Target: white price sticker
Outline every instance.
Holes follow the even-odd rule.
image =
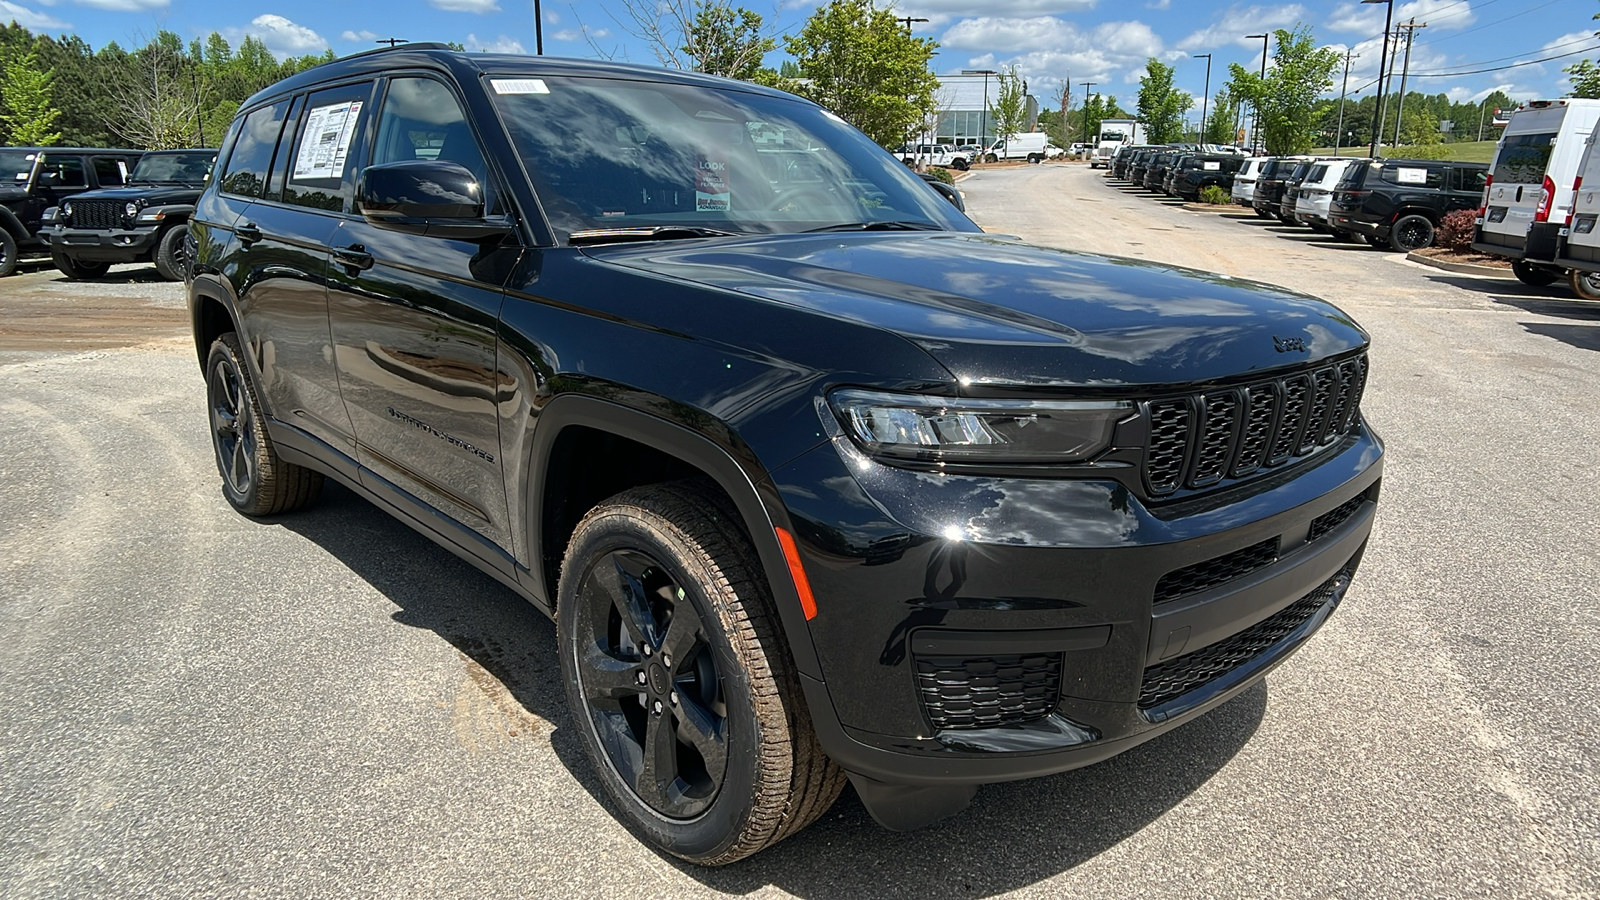
[[[545,82],[541,79],[492,79],[491,84],[496,94],[505,95],[546,94],[550,92]]]
[[[313,108],[308,115],[293,173],[294,180],[341,179],[356,125],[363,105],[362,101],[347,101],[333,105]]]
[[[1427,176],[1428,170],[1424,168],[1397,168],[1397,183],[1404,184],[1425,184],[1427,180]]]
[[[1203,170],[1208,171],[1220,171],[1220,161],[1207,161],[1203,163]]]

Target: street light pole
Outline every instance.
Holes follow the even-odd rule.
[[[1085,100],[1083,112],[1083,143],[1090,143],[1088,123],[1088,118],[1089,88],[1097,84],[1093,82],[1084,82],[1083,86],[1085,90]],[[1098,144],[1098,138],[1096,138],[1093,143]]]
[[[969,76],[982,75],[984,79],[984,97],[980,123],[980,133],[978,137],[978,156],[980,160],[988,148],[984,143],[987,138],[988,88],[988,76],[1000,74],[994,70],[985,69],[983,70],[962,70],[961,74]]]
[[[540,0],[533,0],[536,34],[536,55],[543,55],[542,38],[542,17],[541,4]]]
[[[1209,90],[1209,77],[1213,53],[1196,55],[1192,58],[1207,58],[1207,65],[1202,110],[1199,139],[1197,143],[1204,144],[1208,108]]]
[[[1382,112],[1385,90],[1385,63],[1388,57],[1388,40],[1392,22],[1393,0],[1361,0],[1361,4],[1384,3],[1387,7],[1379,71],[1377,104],[1375,103],[1371,143],[1369,147],[1369,158],[1377,158],[1381,143]]]
[[[1252,133],[1251,148],[1252,157],[1256,154],[1259,142],[1259,138],[1261,117],[1258,99],[1254,104],[1254,118],[1255,122]],[[1245,39],[1263,39],[1262,60],[1260,70],[1260,78],[1264,81],[1270,34],[1258,34],[1256,35],[1246,35]]]

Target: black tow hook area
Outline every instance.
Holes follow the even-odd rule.
[[[906,832],[922,828],[961,812],[969,806],[979,787],[975,784],[917,786],[888,784],[853,772],[846,773],[871,817],[881,826],[891,831]]]

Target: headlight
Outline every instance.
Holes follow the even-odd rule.
[[[129,218],[136,216],[139,211],[139,206],[135,203],[131,202],[125,205],[125,213]]]
[[[68,202],[61,207],[62,215],[68,217],[72,216],[72,204]]]
[[[1064,401],[974,400],[841,389],[830,396],[835,413],[858,444],[871,455],[903,460],[996,463],[1068,463],[1085,461],[1110,446],[1115,425],[1134,411],[1131,403],[1123,401]]]

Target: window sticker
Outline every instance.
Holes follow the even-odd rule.
[[[294,165],[293,180],[342,178],[348,152],[361,111],[363,101],[348,101],[332,105],[313,108],[308,115],[303,139]]]
[[[126,161],[121,159],[115,161],[122,179],[125,183],[129,174]]]
[[[545,82],[541,79],[526,78],[528,79],[492,79],[491,84],[496,94],[503,95],[548,94],[550,92]]]
[[[1409,168],[1403,167],[1396,170],[1397,183],[1404,184],[1425,184],[1427,180],[1427,174],[1428,170],[1424,168]]]
[[[1221,161],[1207,161],[1203,163],[1203,169],[1206,171],[1218,171],[1221,167]]]
[[[702,213],[714,212],[727,213],[731,208],[731,194],[729,186],[726,160],[713,157],[705,154],[697,155],[696,168],[696,211]]]

